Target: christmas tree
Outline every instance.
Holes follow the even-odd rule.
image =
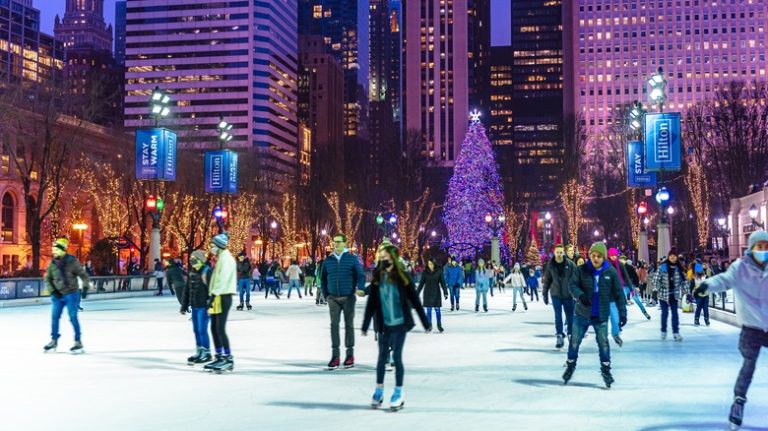
[[[460,258],[474,258],[477,250],[482,249],[484,245],[490,242],[492,235],[492,229],[485,221],[486,213],[495,219],[502,213],[503,194],[496,163],[490,142],[479,119],[480,114],[475,112],[471,116],[469,127],[454,168],[454,174],[450,180],[444,210],[443,222],[447,228],[449,252]],[[504,238],[504,226],[499,230],[499,237]],[[504,249],[502,255],[506,254]]]
[[[529,266],[534,267],[542,264],[540,251],[539,251],[536,239],[532,237],[532,240],[525,254],[525,261]]]

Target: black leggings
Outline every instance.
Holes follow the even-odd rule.
[[[392,353],[392,358],[395,364],[395,372],[396,386],[400,387],[403,386],[404,372],[404,367],[402,359],[402,352],[407,332],[403,324],[392,327],[385,326],[382,333],[377,334],[379,351],[377,366],[376,384],[384,384],[385,369],[386,363],[389,361],[390,349]]]
[[[232,304],[232,294],[220,295],[221,299],[221,305],[222,309],[221,313],[212,315],[212,329],[213,339],[217,354],[218,353],[226,353],[226,354],[230,353],[230,346],[228,337],[226,333],[226,325],[228,314]]]

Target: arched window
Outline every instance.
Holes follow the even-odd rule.
[[[10,193],[6,193],[2,199],[2,228],[1,237],[3,242],[12,242],[15,224],[14,219],[15,207],[14,200]]]

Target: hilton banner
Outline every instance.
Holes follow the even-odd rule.
[[[176,134],[168,129],[162,128],[136,130],[136,155],[135,170],[136,178],[140,180],[157,180],[174,181],[176,176]]]
[[[205,151],[205,191],[208,193],[224,193],[233,194],[237,193],[237,184],[238,156],[234,151],[226,150],[221,150],[217,151]]]
[[[645,170],[649,172],[668,171],[678,171],[681,167],[681,149],[680,130],[681,118],[680,113],[664,113],[650,114],[645,115],[646,158],[645,159]]]
[[[638,141],[631,141],[627,143],[626,159],[627,171],[627,186],[631,187],[652,188],[656,186],[656,174],[653,172],[646,172],[645,165],[643,146],[642,142]]]

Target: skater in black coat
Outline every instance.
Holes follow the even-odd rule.
[[[440,290],[442,289],[442,297],[447,300],[448,298],[448,289],[443,274],[442,268],[438,267],[433,259],[429,259],[426,270],[422,273],[417,292],[420,296],[423,289],[424,293],[423,300],[423,305],[426,309],[427,320],[431,326],[432,320],[432,309],[434,309],[437,320],[437,327],[441,334],[444,330],[441,324],[441,309],[442,303]]]
[[[211,362],[212,358],[210,351],[209,323],[210,319],[208,314],[209,284],[211,273],[211,269],[207,261],[205,251],[197,250],[191,254],[190,261],[191,268],[186,284],[177,288],[181,298],[181,305],[180,312],[183,316],[191,308],[192,318],[197,350],[196,354],[187,359],[189,365]]]

